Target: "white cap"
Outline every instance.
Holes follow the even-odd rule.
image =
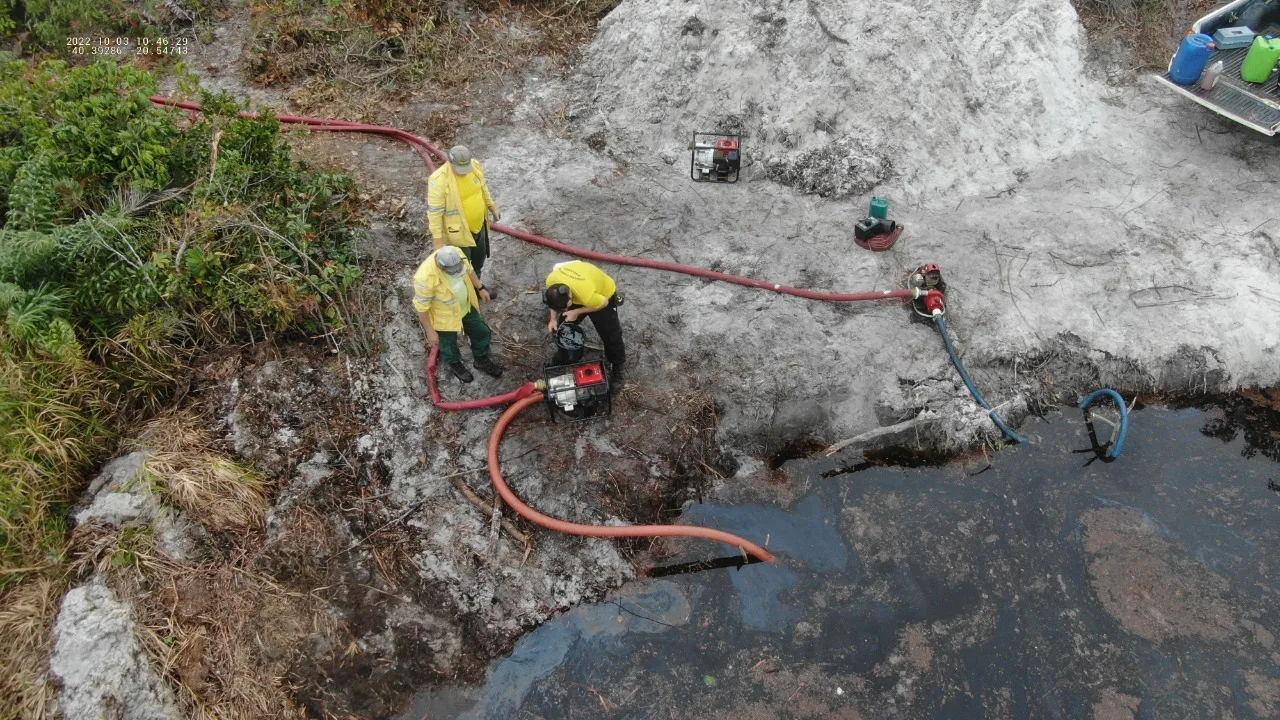
[[[461,252],[455,246],[446,246],[435,252],[437,265],[448,274],[455,276],[462,274],[464,266]]]

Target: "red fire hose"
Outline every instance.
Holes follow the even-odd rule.
[[[427,378],[433,403],[442,410],[451,411],[477,409],[508,404],[527,397],[536,392],[537,388],[534,382],[529,382],[522,386],[509,392],[484,398],[462,401],[443,401],[436,382],[436,369],[439,351],[434,346],[429,353],[427,364]]]
[[[853,293],[840,293],[803,289],[676,263],[617,255],[579,248],[515,228],[494,224],[491,228],[515,238],[568,254],[604,262],[679,273],[815,300],[839,302],[863,301],[915,297],[914,291],[906,289]],[[353,132],[385,135],[410,144],[432,171],[436,166],[432,153],[444,162],[448,155],[427,141],[400,129],[338,120],[279,114],[275,119],[288,124],[306,124],[314,130],[338,132]],[[195,112],[202,110],[198,104],[154,96],[151,101],[160,105],[176,107]],[[241,117],[256,118],[257,114],[244,112]]]
[[[906,289],[853,293],[840,293],[802,289],[702,268],[663,261],[617,255],[579,248],[514,228],[494,224],[492,228],[513,237],[551,249],[577,256],[614,264],[634,266],[685,274],[814,300],[842,302],[877,300],[896,298],[915,298],[914,290]]]
[[[542,401],[543,393],[536,393],[518,400],[506,410],[496,423],[490,435],[488,447],[488,465],[491,481],[499,495],[523,517],[540,526],[563,533],[591,537],[651,537],[674,536],[700,538],[718,541],[739,548],[765,562],[773,562],[774,556],[762,547],[727,532],[704,527],[673,525],[646,525],[604,526],[573,523],[554,518],[541,513],[526,504],[512,492],[503,479],[500,466],[500,447],[505,430],[513,419],[525,409]]]
[[[277,115],[276,120],[288,124],[305,124],[317,131],[350,132],[385,135],[402,141],[411,146],[423,160],[432,172],[436,167],[430,153],[435,152],[443,158],[447,157],[424,140],[405,131],[395,128],[336,120],[288,115]],[[157,105],[184,109],[193,114],[204,110],[198,103],[179,101],[161,96],[151,96],[150,101]],[[240,112],[239,117],[256,118],[260,117],[258,113]]]
[[[432,401],[439,408],[446,411],[474,409],[514,403],[499,419],[490,437],[489,450],[490,476],[498,494],[522,516],[538,525],[564,533],[598,537],[634,537],[679,536],[712,539],[741,548],[763,561],[772,562],[773,556],[761,547],[729,533],[701,527],[668,525],[622,526],[597,526],[565,522],[542,514],[522,502],[506,485],[500,473],[498,448],[506,427],[519,412],[543,399],[532,382],[503,394],[473,400],[445,402],[440,394],[435,377],[438,349],[432,348],[427,361],[427,372]],[[838,293],[802,289],[676,263],[617,255],[579,248],[515,228],[494,224],[492,228],[507,235],[557,251],[599,261],[680,273],[815,300],[845,302],[917,297],[917,291],[905,289],[857,293]],[[413,148],[431,171],[437,169],[433,154],[442,161],[447,161],[447,155],[429,142],[403,130],[390,127],[293,115],[277,115],[276,120],[288,124],[304,124],[317,131],[348,132],[384,135],[404,142]],[[199,104],[155,96],[149,99],[157,105],[184,109],[193,114],[203,110]],[[257,118],[259,114],[242,112],[240,117]]]

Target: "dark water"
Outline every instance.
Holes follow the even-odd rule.
[[[637,581],[600,604],[570,610],[519,641],[511,656],[494,664],[484,686],[425,692],[403,717],[418,718],[1253,718],[1280,718],[1280,563],[1280,494],[1267,488],[1278,467],[1222,428],[1221,413],[1151,408],[1135,412],[1123,456],[1113,463],[1094,461],[1079,412],[1065,411],[1024,427],[1035,444],[1004,450],[990,458],[931,468],[873,468],[831,476],[832,466],[804,460],[787,465],[800,498],[789,505],[694,506],[688,520],[768,540],[783,561]],[[722,554],[719,548],[691,541],[677,562]]]

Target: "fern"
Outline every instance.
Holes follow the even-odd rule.
[[[9,334],[18,341],[38,345],[38,341],[45,333],[47,329],[55,320],[62,319],[64,314],[63,299],[58,293],[43,286],[26,292],[22,296],[8,305],[4,321]]]
[[[53,187],[56,175],[56,162],[51,152],[42,152],[18,166],[13,184],[9,192],[9,210],[5,229],[16,230],[45,230],[51,227],[58,210],[58,196]]]
[[[47,272],[53,262],[56,249],[56,240],[49,234],[36,231],[14,231],[5,229],[0,231],[0,281],[6,282],[21,283]]]

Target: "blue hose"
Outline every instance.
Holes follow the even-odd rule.
[[[1108,396],[1115,402],[1120,412],[1120,427],[1115,443],[1108,453],[1109,457],[1115,458],[1119,457],[1122,451],[1127,433],[1128,421],[1128,410],[1126,402],[1118,392],[1107,387],[1093,392],[1084,398],[1079,405],[1080,409],[1084,410],[1097,399],[1103,396]]]
[[[950,358],[966,386],[980,406],[988,410],[988,415],[993,422],[1004,434],[1007,438],[1017,443],[1028,443],[1027,439],[1014,431],[998,416],[973,383],[954,348],[948,332],[944,316],[938,315],[933,318],[938,330],[942,337]]]

